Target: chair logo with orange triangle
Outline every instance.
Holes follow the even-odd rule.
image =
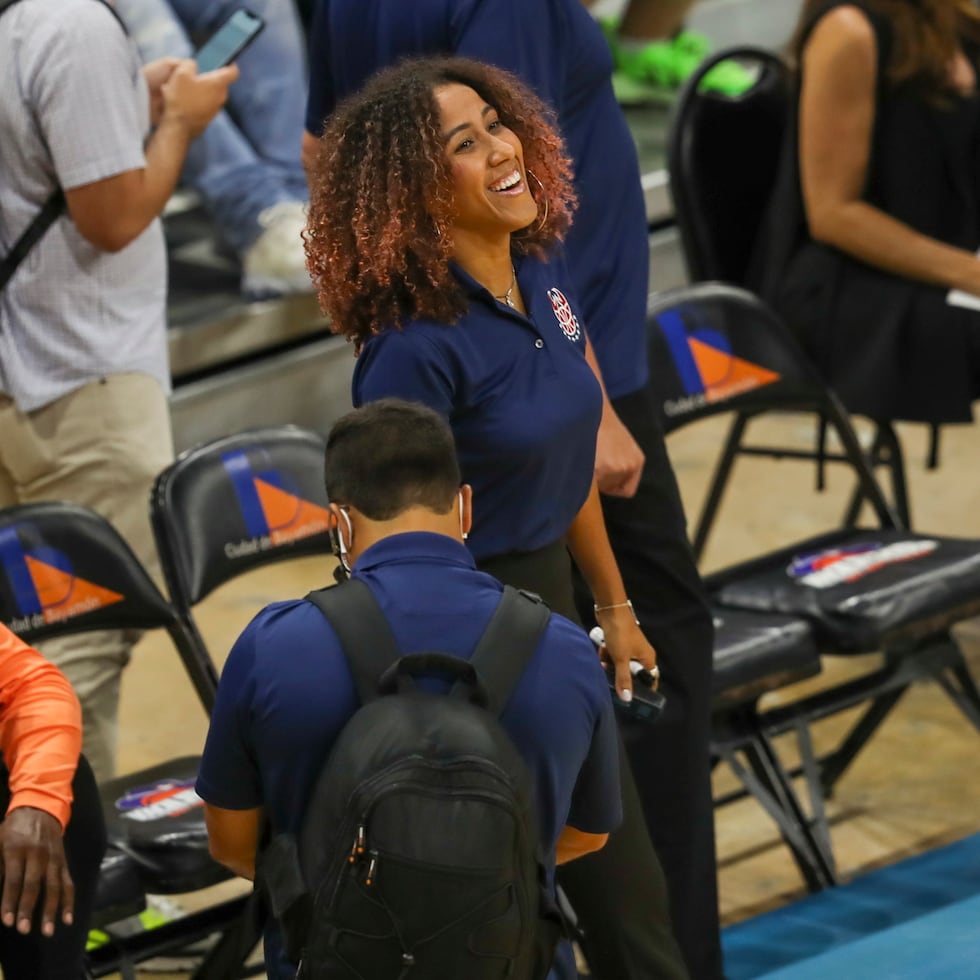
[[[225,554],[230,558],[242,557],[327,532],[330,525],[330,514],[325,507],[303,499],[280,471],[268,464],[261,450],[229,452],[222,456],[222,461],[235,489],[248,537],[243,541],[226,543]]]
[[[44,544],[31,527],[14,525],[0,530],[0,564],[12,589],[14,601],[20,615],[9,624],[15,632],[23,632],[51,623],[66,620],[98,610],[123,600],[123,595],[75,574],[70,560],[65,554]]]
[[[667,310],[658,317],[658,322],[667,341],[676,370],[684,389],[686,397],[665,403],[665,410],[668,415],[678,415],[706,404],[721,402],[780,380],[780,375],[776,372],[733,354],[729,340],[719,331],[710,327],[689,328],[679,310]]]

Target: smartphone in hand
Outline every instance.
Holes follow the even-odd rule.
[[[630,702],[623,702],[615,688],[615,666],[610,663],[604,665],[614,706],[629,718],[640,721],[653,722],[661,715],[666,703],[666,697],[655,687],[656,681],[654,676],[637,661],[631,661],[631,671],[633,682],[633,696]],[[604,642],[604,634],[601,627],[594,627],[588,635],[598,649]]]
[[[259,34],[265,25],[264,20],[246,9],[242,8],[235,11],[197,52],[195,58],[200,73],[211,71],[225,66],[233,62]]]

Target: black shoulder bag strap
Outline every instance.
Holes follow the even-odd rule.
[[[342,584],[310,592],[305,598],[318,608],[336,632],[350,667],[360,702],[364,704],[379,698],[378,680],[398,660],[400,653],[392,631],[369,587],[360,580],[350,579]]]
[[[66,203],[63,190],[59,188],[45,201],[40,211],[16,241],[9,252],[0,262],[0,293],[5,288],[19,265],[66,209]],[[19,0],[0,0],[0,15],[1,15]],[[125,26],[115,9],[103,0],[104,4],[125,31]]]
[[[536,595],[505,585],[502,597],[470,660],[488,693],[488,709],[499,717],[538,647],[550,619],[550,610]]]

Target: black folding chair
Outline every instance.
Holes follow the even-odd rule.
[[[176,613],[199,658],[212,660],[196,622],[192,609],[218,587],[248,571],[284,560],[330,553],[324,481],[325,442],[318,434],[291,425],[234,434],[188,450],[158,476],[151,494],[151,522],[164,576]],[[245,912],[237,943],[239,949],[250,949],[259,940],[267,915],[257,891]]]
[[[674,212],[691,281],[713,280],[746,287],[757,239],[780,164],[790,112],[791,86],[789,70],[779,56],[758,47],[737,47],[722,51],[707,59],[683,88],[675,107],[668,143],[668,164]],[[702,556],[736,457],[746,455],[817,460],[819,488],[823,488],[823,461],[839,461],[842,455],[824,450],[825,420],[818,420],[818,449],[814,451],[788,447],[742,444],[747,426],[753,417],[748,411],[736,411],[721,459],[692,539],[696,556]],[[874,465],[888,465],[896,511],[906,528],[911,524],[902,446],[892,425],[886,420],[874,420],[875,432],[868,454]],[[752,88],[735,97],[700,89],[701,80],[718,62],[736,59],[757,75]],[[864,499],[857,493],[848,506],[845,523],[856,523]]]
[[[171,605],[164,599],[127,544],[105,520],[88,509],[69,504],[39,503],[0,510],[0,619],[29,643],[96,630],[166,630],[198,695],[207,708],[213,695],[215,672],[210,660],[201,654]],[[197,891],[233,876],[209,857],[202,802],[194,791],[199,757],[182,757],[107,781],[100,786],[109,844],[97,889],[94,925],[104,927],[145,907],[145,894],[173,894]],[[214,933],[235,934],[247,899],[237,898],[215,904],[154,929],[125,938],[115,937],[88,955],[88,969],[93,977],[119,971],[131,978],[133,965],[159,953],[178,949]],[[209,980],[239,975],[238,963],[234,972],[206,971],[195,975]]]
[[[663,294],[650,303],[650,363],[668,434],[695,420],[727,412],[753,417],[792,410],[825,419],[840,441],[842,460],[854,475],[859,492],[872,507],[876,523],[868,529],[844,525],[708,576],[706,581],[714,602],[724,609],[788,616],[808,622],[820,653],[844,655],[880,651],[884,659],[880,669],[766,713],[759,721],[768,738],[866,702],[867,709],[833,752],[819,761],[820,783],[828,793],[913,682],[924,678],[938,683],[976,729],[980,730],[980,695],[950,630],[953,625],[980,612],[980,542],[906,531],[880,489],[845,411],[775,315],[751,293],[731,287],[711,283]]]

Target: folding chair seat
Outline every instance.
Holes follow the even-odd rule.
[[[821,664],[811,628],[805,620],[778,614],[759,615],[715,606],[713,613],[715,635],[713,661],[712,691],[716,713],[748,703],[754,704],[763,694],[812,677],[820,672]]]
[[[748,45],[719,51],[705,61],[683,87],[675,106],[668,141],[668,166],[675,217],[691,281],[718,281],[742,287],[749,286],[756,243],[783,154],[792,95],[791,75],[787,64],[775,53]],[[825,451],[823,420],[818,421],[816,450],[742,443],[752,414],[736,413],[722,460],[692,537],[695,552],[700,558],[715,518],[736,455],[783,457],[789,455],[818,462],[817,485],[823,487],[823,462],[839,460],[839,455]],[[903,450],[891,422],[877,419],[869,455],[874,465],[888,466],[895,508],[904,526],[911,526]],[[757,77],[751,88],[736,97],[702,89],[701,81],[718,63],[736,59]],[[844,523],[854,525],[864,499],[857,492],[848,506]]]
[[[153,583],[127,544],[105,520],[87,509],[70,504],[41,503],[0,510],[0,618],[29,643],[96,630],[164,629],[169,635],[199,696],[213,689],[214,666],[198,653],[178,616]],[[193,791],[198,758],[174,759],[99,785],[110,845],[97,902],[100,923],[106,926],[114,910],[127,915],[141,907],[145,893],[167,894],[194,891],[233,876],[209,857],[202,802]],[[236,899],[209,908],[200,916],[192,915],[140,937],[112,942],[90,954],[89,967],[94,976],[115,970],[120,960],[133,960],[197,938],[205,920],[208,933],[235,927],[243,901]]]
[[[801,748],[807,768],[808,723],[867,701],[870,706],[831,755],[820,760],[820,780],[828,792],[914,680],[934,679],[980,731],[980,694],[949,631],[952,625],[980,612],[980,542],[905,531],[877,483],[847,415],[833,393],[827,389],[784,326],[760,300],[744,290],[717,284],[705,284],[656,296],[650,306],[651,371],[668,434],[695,420],[727,412],[757,417],[770,412],[804,412],[827,420],[842,445],[840,460],[849,466],[861,496],[871,504],[877,525],[872,528],[839,527],[710,575],[705,580],[714,603],[726,610],[785,615],[807,621],[820,654],[882,653],[882,668],[764,713],[758,721],[768,737],[794,728],[805,736]],[[795,498],[785,505],[799,507]]]
[[[713,595],[725,607],[803,617],[811,624],[823,652],[844,654],[914,645],[980,612],[980,542],[914,533],[894,528],[847,528],[799,542],[747,564],[712,577]]]
[[[837,882],[832,857],[827,842],[818,836],[821,820],[811,820],[801,805],[789,777],[760,722],[757,704],[763,694],[818,675],[822,667],[811,629],[805,620],[773,614],[748,613],[716,607],[713,612],[715,631],[712,684],[713,704],[712,754],[715,758],[724,760],[744,789],[715,800],[719,807],[750,793],[777,824],[810,888],[815,890]],[[811,807],[822,816],[822,801],[814,769],[807,773]]]

